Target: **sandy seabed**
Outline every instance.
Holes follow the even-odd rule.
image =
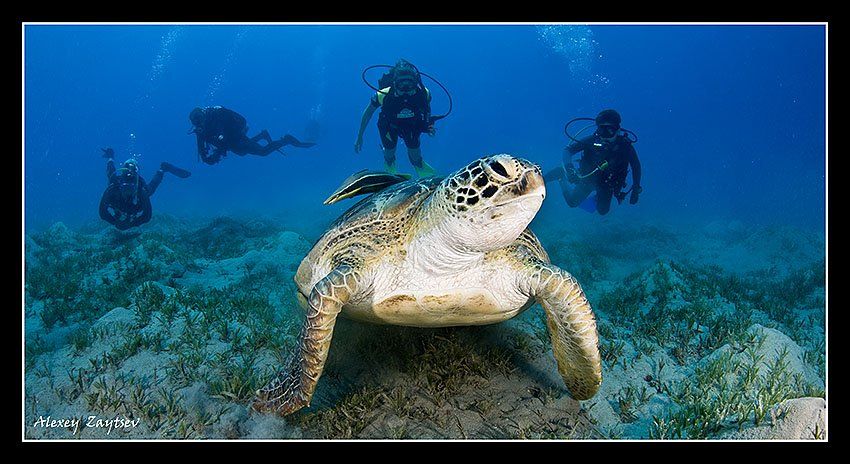
[[[474,439],[601,439],[609,438],[718,439],[825,439],[825,247],[823,235],[782,226],[750,226],[730,220],[686,227],[610,221],[589,230],[539,223],[533,228],[555,264],[572,273],[582,285],[597,315],[603,361],[603,386],[593,399],[579,402],[571,398],[557,371],[541,309],[537,304],[513,319],[497,325],[433,330],[369,325],[343,319],[338,323],[326,368],[311,406],[284,418],[249,412],[252,393],[273,375],[294,343],[303,318],[292,276],[321,230],[306,238],[280,218],[255,217],[191,219],[156,214],[152,222],[133,232],[120,233],[97,223],[72,230],[60,223],[25,236],[25,375],[24,436],[30,439],[200,439],[423,438]]]

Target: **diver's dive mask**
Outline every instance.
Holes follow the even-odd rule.
[[[401,95],[412,95],[416,93],[417,87],[417,83],[413,77],[404,77],[399,79],[394,82],[393,87],[396,92]]]
[[[121,168],[116,171],[116,176],[120,192],[123,197],[128,199],[135,196],[139,185],[138,166],[135,161],[131,159],[123,163]]]
[[[609,142],[614,140],[620,131],[620,127],[616,125],[610,124],[603,124],[597,126],[597,135],[602,139]]]
[[[187,131],[187,135],[188,134],[199,132],[203,125],[204,121],[205,111],[201,108],[195,108],[190,112],[189,119],[193,127]]]

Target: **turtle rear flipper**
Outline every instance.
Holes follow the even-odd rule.
[[[325,206],[341,200],[364,194],[376,192],[384,189],[392,185],[408,180],[412,177],[410,174],[395,174],[379,171],[372,171],[364,169],[352,175],[342,182],[341,186],[331,195],[324,202]]]
[[[307,316],[301,331],[299,346],[291,354],[283,369],[268,385],[257,391],[252,408],[259,412],[274,412],[282,416],[287,415],[309,405],[327,358],[337,316],[356,289],[358,277],[356,271],[348,265],[340,265],[313,287],[308,301]]]

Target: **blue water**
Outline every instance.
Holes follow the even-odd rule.
[[[824,230],[825,220],[825,30],[824,26],[424,26],[286,26],[223,25],[219,26],[62,26],[32,25],[25,27],[25,229],[39,229],[60,220],[71,226],[98,220],[97,205],[106,182],[100,148],[114,146],[118,162],[137,153],[143,176],[149,180],[162,160],[193,171],[186,181],[168,175],[153,198],[154,213],[207,216],[243,211],[270,213],[297,210],[307,215],[334,216],[350,204],[323,207],[320,202],[352,171],[383,166],[374,116],[365,134],[363,152],[355,155],[352,148],[362,112],[373,92],[360,80],[363,67],[406,58],[447,86],[454,100],[454,112],[438,124],[436,137],[422,136],[423,158],[445,174],[480,156],[497,152],[517,154],[549,168],[560,164],[564,123],[575,116],[593,116],[601,109],[614,107],[623,115],[623,126],[638,134],[637,151],[642,163],[644,192],[637,206],[615,205],[609,215],[693,221],[719,218],[757,223],[777,223]],[[198,161],[187,115],[194,106],[224,105],[247,117],[251,135],[266,127],[274,138],[289,133],[303,138],[312,114],[321,128],[318,145],[311,149],[285,148],[288,156],[230,156],[212,167]],[[567,207],[554,184],[541,214],[595,222],[604,218]],[[432,83],[434,113],[444,112],[448,100]],[[401,171],[412,172],[401,142],[397,154]]]

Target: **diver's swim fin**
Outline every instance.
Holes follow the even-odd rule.
[[[592,192],[590,196],[589,196],[583,201],[579,204],[579,208],[591,213],[595,213],[597,210],[597,203],[596,192]]]
[[[385,171],[391,174],[396,174],[397,170],[395,162],[391,163],[393,164],[387,164],[385,161]]]
[[[177,167],[171,164],[166,162],[161,162],[161,169],[166,172],[168,172],[180,178],[187,178],[192,174],[188,171]]]
[[[305,148],[313,147],[316,143],[308,142],[302,142],[297,139],[292,135],[286,134],[282,139],[284,145],[292,145],[296,147]]]
[[[435,169],[423,161],[421,167],[413,166],[419,178],[423,178],[430,177],[437,175],[437,173]]]

